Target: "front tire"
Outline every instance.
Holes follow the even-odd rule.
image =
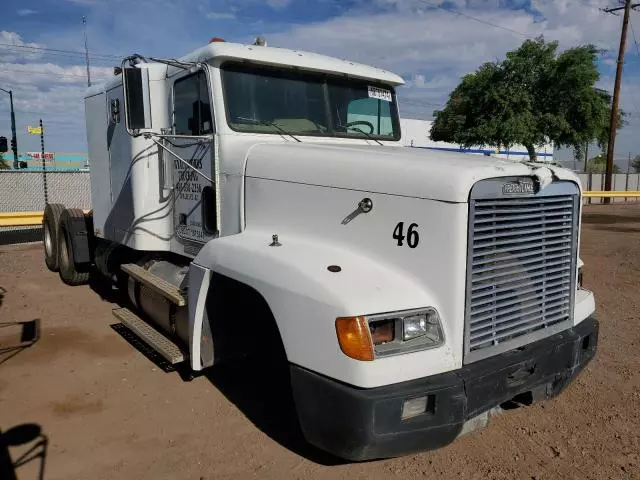
[[[88,267],[86,271],[79,271],[74,262],[73,247],[70,230],[69,219],[74,217],[77,218],[85,218],[84,212],[79,209],[67,209],[62,213],[60,223],[59,233],[58,256],[59,274],[62,281],[68,285],[73,286],[85,284],[89,281],[90,274]]]
[[[63,204],[48,204],[45,209],[43,219],[44,246],[45,254],[45,263],[48,269],[53,272],[57,272],[59,269],[58,261],[59,233],[60,217],[65,208]]]

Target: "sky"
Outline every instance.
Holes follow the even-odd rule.
[[[398,91],[401,117],[430,119],[434,110],[442,106],[463,75],[473,71],[484,62],[503,59],[506,52],[516,49],[525,39],[543,35],[546,40],[558,40],[560,50],[590,43],[603,50],[598,64],[601,75],[598,87],[612,91],[622,17],[604,13],[600,8],[617,5],[619,0],[351,0],[4,0],[0,24],[0,88],[13,91],[20,151],[40,150],[39,137],[27,134],[26,127],[43,119],[46,133],[45,142],[47,151],[86,151],[83,96],[87,84],[82,23],[82,17],[86,16],[92,82],[97,83],[111,76],[121,57],[133,53],[166,57],[179,57],[205,44],[214,36],[241,43],[251,43],[256,36],[264,35],[269,45],[316,52],[386,68],[401,75],[408,84]],[[629,123],[618,133],[615,154],[617,163],[640,152],[640,44],[640,12],[632,12],[620,103]],[[0,91],[0,135],[10,136],[9,96]],[[562,152],[561,157],[570,158],[572,152]]]

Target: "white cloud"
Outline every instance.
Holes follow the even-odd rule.
[[[229,12],[209,12],[205,13],[206,18],[214,20],[231,20],[236,18],[236,14]]]
[[[30,85],[42,88],[47,88],[53,85],[58,85],[62,84],[71,85],[79,85],[86,84],[86,67],[82,65],[63,66],[51,63],[32,63],[20,64],[0,62],[0,83],[16,85]],[[91,67],[92,81],[100,82],[113,75],[113,70],[106,67]]]
[[[293,0],[266,0],[266,3],[272,7],[273,8],[283,8],[289,5],[292,1]]]
[[[16,13],[20,16],[26,16],[33,15],[38,13],[38,11],[32,9],[26,8],[24,9],[19,9]]]
[[[27,43],[23,41],[21,37],[17,32],[2,31],[0,31],[0,58],[6,62],[12,62],[39,59],[42,55],[37,49],[42,47],[42,45],[35,43]]]
[[[16,116],[19,146],[21,150],[39,149],[37,138],[26,135],[26,125],[36,125],[40,117],[44,120],[49,148],[61,150],[69,150],[66,146],[73,143],[72,150],[81,149],[84,142],[84,114],[83,99],[86,88],[86,71],[84,65],[71,65],[65,66],[52,63],[34,62],[20,64],[2,61],[0,65],[0,84],[12,89]],[[6,132],[10,130],[9,117],[9,103],[0,97],[0,132]],[[112,69],[104,67],[91,67],[92,81],[102,82],[114,75]],[[0,60],[6,60],[3,55]]]
[[[65,0],[69,2],[82,5],[95,5],[103,2],[105,0]]]

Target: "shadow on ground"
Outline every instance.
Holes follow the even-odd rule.
[[[40,318],[27,321],[9,322],[0,322],[0,366],[26,349],[34,345],[40,339]],[[7,290],[0,286],[0,306],[1,308]]]
[[[159,369],[167,373],[175,372],[185,381],[190,381],[197,377],[204,376],[258,428],[275,441],[297,454],[313,462],[324,465],[338,465],[346,462],[313,446],[304,439],[297,417],[289,378],[288,363],[282,362],[265,361],[265,356],[249,356],[217,364],[202,375],[191,370],[187,362],[177,365],[171,365],[164,358],[121,323],[114,323],[110,327]],[[132,308],[125,292],[113,287],[111,282],[98,275],[93,275],[89,286],[103,300],[124,307]]]
[[[97,272],[92,272],[89,281],[89,288],[95,293],[104,301],[117,304],[122,307],[128,306],[128,300],[126,296],[126,292],[124,293],[116,288],[110,280]]]
[[[43,231],[41,226],[39,227],[33,227],[14,229],[5,229],[7,228],[0,229],[0,245],[7,245],[23,243],[38,242],[43,240]]]
[[[248,357],[244,359],[214,366],[206,375],[210,382],[217,388],[259,429],[272,439],[291,451],[315,463],[330,466],[346,463],[345,461],[313,446],[306,441],[303,435],[297,418],[288,371],[288,365],[277,366],[254,357]]]
[[[589,212],[583,212],[582,219],[583,224],[610,225],[621,223],[640,223],[640,216],[632,215],[618,215],[605,213]]]
[[[21,467],[33,461],[39,460],[39,464],[38,479],[44,479],[48,442],[47,436],[43,434],[40,425],[32,424],[22,424],[4,431],[0,429],[0,478],[4,480],[18,480],[17,470]],[[12,458],[9,448],[26,448],[14,461]]]
[[[596,229],[610,232],[623,233],[640,233],[640,227],[634,227],[614,226],[600,226]]]

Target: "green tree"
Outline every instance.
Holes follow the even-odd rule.
[[[636,155],[632,161],[631,163],[631,167],[634,169],[635,173],[640,173],[640,155]]]
[[[532,161],[536,160],[535,147],[550,141],[558,147],[579,148],[592,141],[606,142],[611,99],[608,93],[594,87],[599,78],[596,62],[598,51],[592,44],[570,49],[558,54],[558,42],[546,42],[541,37],[535,40],[527,40],[516,50],[508,53],[503,61],[485,63],[475,72],[464,76],[461,82],[451,94],[444,109],[433,113],[435,118],[430,135],[431,140],[452,142],[467,147],[474,145],[501,147],[521,144],[525,146]]]
[[[4,154],[2,153],[0,153],[0,170],[10,169],[10,165],[9,164],[4,158]]]
[[[592,173],[601,174],[606,172],[607,155],[603,153],[590,159],[587,164],[587,173]],[[613,166],[613,173],[620,173],[620,169],[615,163]]]

